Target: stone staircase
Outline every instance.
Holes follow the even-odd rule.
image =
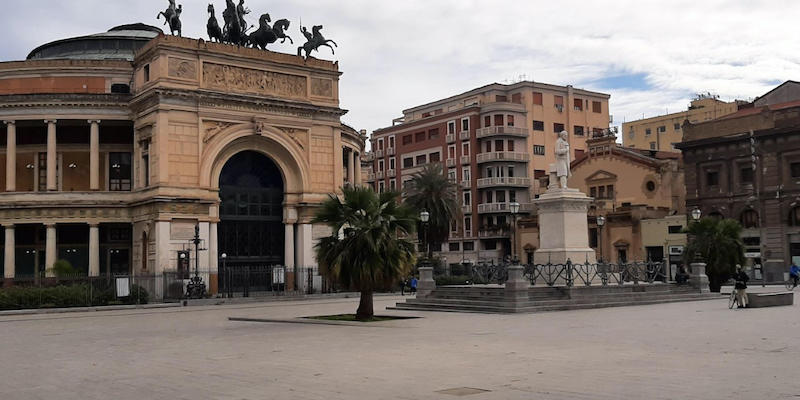
[[[437,287],[427,297],[411,299],[389,308],[399,310],[493,313],[526,313],[627,306],[720,299],[720,294],[701,293],[696,289],[686,286],[655,283],[656,284],[564,287],[533,287],[527,290],[527,296],[512,298],[502,285],[450,286]]]

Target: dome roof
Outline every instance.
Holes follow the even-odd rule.
[[[45,44],[36,48],[26,58],[30,60],[53,59],[115,60],[133,60],[135,52],[152,39],[163,33],[160,28],[139,23],[114,27],[107,32],[78,37],[64,39]]]

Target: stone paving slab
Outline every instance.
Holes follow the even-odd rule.
[[[356,311],[357,299],[81,313],[0,317],[2,372],[0,399],[237,399],[619,399],[797,399],[800,395],[795,371],[800,357],[800,306],[728,311],[725,298],[715,301],[694,302],[536,314],[493,315],[425,312],[424,318],[388,321],[392,329],[366,329],[362,327],[228,321],[229,317],[285,319]],[[416,315],[412,312],[382,311],[401,297],[376,299],[376,313]]]

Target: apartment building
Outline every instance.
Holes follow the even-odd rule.
[[[373,151],[366,156],[373,166],[367,180],[378,191],[397,190],[427,163],[443,163],[449,177],[460,185],[459,196],[463,213],[452,225],[450,240],[440,249],[434,249],[450,264],[484,262],[499,262],[509,254],[512,223],[510,204],[515,201],[521,204],[521,213],[527,214],[533,211],[532,201],[539,191],[538,178],[546,175],[549,164],[554,162],[553,148],[557,139],[556,133],[567,129],[574,158],[582,157],[586,150],[586,138],[607,128],[609,123],[608,94],[536,82],[526,81],[512,84],[491,84],[457,95],[405,110],[402,117],[395,119],[392,126],[374,131],[370,139]]]
[[[738,100],[727,102],[721,101],[711,94],[702,94],[692,100],[686,111],[674,113],[622,123],[623,145],[627,147],[650,150],[677,152],[674,145],[681,142],[683,138],[683,123],[688,120],[692,124],[713,120],[734,113],[743,102]]]

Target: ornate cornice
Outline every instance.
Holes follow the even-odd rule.
[[[87,108],[108,107],[127,108],[132,96],[128,94],[16,94],[14,95],[0,95],[0,108],[27,108],[47,106],[50,107],[54,106],[63,107]]]

